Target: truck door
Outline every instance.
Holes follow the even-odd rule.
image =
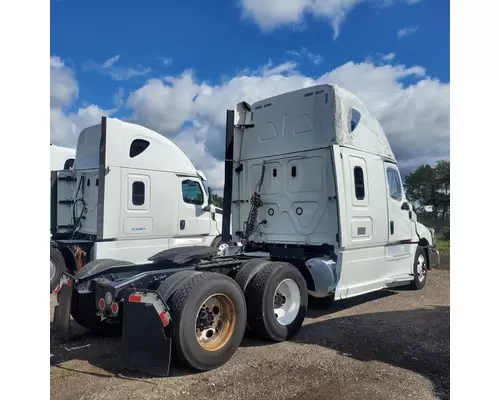
[[[399,170],[395,164],[385,162],[384,166],[386,178],[387,195],[388,203],[388,223],[389,237],[388,242],[391,248],[390,252],[392,256],[410,253],[410,245],[401,245],[401,241],[412,240],[412,233],[410,215],[410,206],[406,199]]]
[[[179,184],[181,187],[181,197],[179,200],[179,216],[178,235],[191,237],[209,235],[210,231],[211,213],[203,209],[208,203],[208,199],[200,179],[192,177],[181,177],[178,177]]]

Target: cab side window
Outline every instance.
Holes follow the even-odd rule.
[[[182,183],[182,192],[183,200],[185,203],[197,205],[203,205],[203,192],[199,183],[194,181],[188,180],[184,180]]]
[[[392,167],[388,167],[386,173],[389,192],[391,198],[397,201],[403,201],[403,192],[402,183],[397,169]]]
[[[132,185],[132,204],[135,206],[141,206],[144,204],[145,200],[145,186],[144,182],[140,181],[134,181]]]

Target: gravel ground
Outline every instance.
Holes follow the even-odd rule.
[[[69,343],[62,343],[51,337],[51,396],[52,400],[67,399],[173,399],[199,400],[208,399],[311,399],[375,400],[406,399],[449,399],[449,340],[449,290],[450,280],[448,255],[443,255],[442,268],[431,271],[427,286],[422,291],[400,290],[386,291],[336,303],[325,309],[310,309],[305,323],[297,337],[293,341],[276,344],[265,343],[246,338],[233,358],[221,368],[205,373],[195,373],[172,366],[170,378],[147,377],[126,373],[119,368],[120,339],[104,339],[93,337],[74,322],[70,328],[77,338]],[[55,299],[51,295],[51,319]],[[90,345],[79,349],[71,348]]]

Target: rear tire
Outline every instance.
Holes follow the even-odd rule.
[[[200,273],[189,278],[180,286],[167,302],[172,319],[166,329],[168,335],[172,340],[173,356],[180,364],[201,371],[207,371],[218,367],[224,364],[231,358],[238,348],[244,335],[246,318],[246,306],[244,296],[238,285],[230,278],[224,275],[216,273]]]
[[[73,318],[77,323],[98,335],[103,337],[114,336],[119,336],[122,330],[121,315],[121,310],[117,321],[113,323],[105,321],[101,321],[100,317],[96,315],[97,311],[94,293],[88,293],[80,294],[75,290],[73,293],[71,308],[71,314]],[[86,264],[76,273],[76,277],[80,279],[91,274],[97,274],[111,267],[118,266],[126,267],[135,265],[132,262],[109,259],[97,259]]]
[[[290,339],[298,333],[305,318],[308,304],[308,294],[306,281],[298,269],[289,263],[283,262],[271,262],[259,271],[255,277],[250,281],[245,292],[248,312],[248,324],[252,332],[257,336],[264,339],[280,342]]]
[[[191,270],[187,271],[181,271],[173,274],[163,281],[162,281],[157,290],[159,295],[167,305],[171,297],[182,285],[186,280],[195,275],[201,273]]]
[[[234,279],[241,289],[245,293],[247,287],[250,281],[254,278],[256,274],[262,267],[271,262],[270,260],[264,259],[255,258],[250,260],[243,264],[243,265],[238,271]]]
[[[246,297],[246,292],[248,285],[255,276],[263,267],[272,261],[265,259],[256,258],[248,261],[239,269],[234,277],[235,282],[239,285]],[[252,330],[251,327],[247,321],[246,328],[249,334]]]
[[[50,249],[50,267],[51,271],[50,284],[50,294],[54,291],[57,286],[62,275],[66,269],[66,265],[63,257],[59,251],[55,248],[51,246]]]

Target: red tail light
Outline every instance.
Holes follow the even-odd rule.
[[[114,302],[111,307],[111,310],[113,314],[117,314],[119,309],[118,303]]]

